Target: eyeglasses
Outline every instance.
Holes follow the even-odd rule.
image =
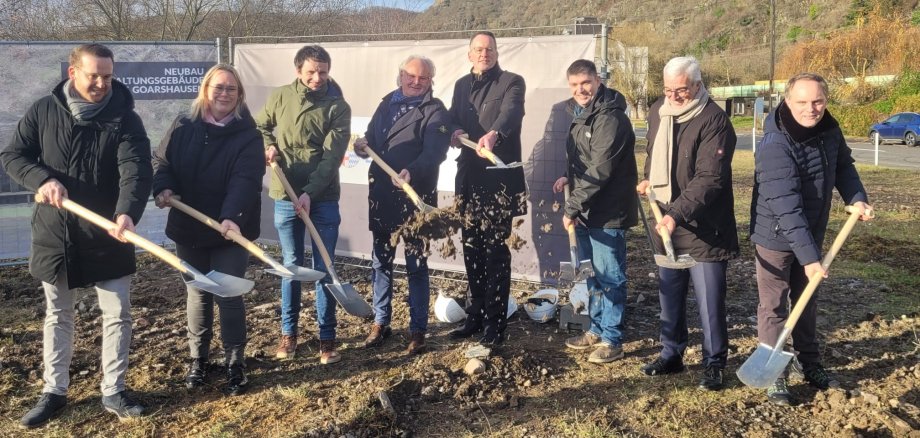
[[[687,97],[690,93],[690,87],[680,87],[682,88],[675,89],[663,88],[663,92],[665,96],[676,96]]]
[[[84,71],[81,67],[73,67],[77,70],[81,71],[86,78],[93,82],[96,82],[101,79],[104,83],[111,83],[115,75],[111,74],[102,75],[95,73],[88,73]]]
[[[497,50],[490,47],[476,47],[471,49],[472,52],[477,54],[482,54],[483,52],[490,53],[495,53],[496,51]]]
[[[207,85],[214,90],[216,94],[223,94],[225,93],[229,95],[233,95],[237,93],[238,87],[217,85],[218,86]]]

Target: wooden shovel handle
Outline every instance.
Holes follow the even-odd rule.
[[[850,214],[821,263],[822,267],[827,270],[841,248],[860,217],[859,211],[855,208],[851,206],[847,206],[845,210]],[[816,289],[823,279],[823,275],[816,274],[809,279],[809,281],[807,285],[790,314],[784,326],[785,330],[790,330],[794,327]],[[870,217],[874,214],[870,209],[867,213]]]
[[[577,243],[575,229],[575,223],[574,219],[572,222],[566,229],[568,236],[570,247],[574,248],[577,247]],[[570,189],[568,183],[564,187],[564,201],[566,204],[570,196]],[[565,210],[565,206],[563,206],[563,213]]]
[[[495,154],[491,151],[485,148],[480,147],[477,143],[472,141],[466,137],[462,136],[458,138],[462,144],[475,150],[485,157],[495,165],[499,165],[499,160]]]
[[[175,195],[170,198],[169,205],[207,225],[216,231],[222,232],[222,226],[211,218],[181,201]],[[266,258],[266,252],[235,230],[229,230],[226,236],[240,245],[260,259],[271,264]]]
[[[418,194],[409,184],[399,177],[395,170],[391,167],[368,146],[365,148],[365,152],[392,178],[398,182],[403,191],[407,194],[414,204],[418,206],[424,203],[423,202]]]
[[[657,203],[656,197],[652,189],[648,188],[646,192],[649,202],[657,223],[660,224],[663,219],[663,215]],[[661,227],[659,232],[666,250],[672,254],[674,254],[673,244],[670,233],[666,227]]]
[[[309,213],[300,208],[298,216],[304,221],[312,239],[317,243],[317,247],[327,269],[327,271],[336,283],[338,282],[330,256],[327,251],[318,232],[309,217]],[[285,176],[282,170],[276,161],[271,161],[270,165],[283,186],[288,197],[296,204],[298,197],[296,193]]]
[[[129,230],[124,230],[122,234],[126,240],[140,247],[149,252],[183,273],[188,273],[188,269],[184,266],[182,262],[178,257],[156,244]],[[62,204],[63,208],[100,227],[108,231],[114,230],[118,228],[118,224],[106,219],[94,212],[69,199],[64,199]],[[36,194],[36,202],[43,202],[41,194]]]

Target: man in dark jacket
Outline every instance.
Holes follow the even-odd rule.
[[[36,406],[21,419],[21,427],[35,427],[50,419],[66,405],[70,365],[73,354],[74,314],[74,289],[95,285],[102,314],[102,405],[122,419],[143,415],[144,407],[126,396],[125,385],[132,328],[129,295],[131,276],[135,271],[134,246],[125,242],[122,232],[133,231],[143,212],[150,192],[151,177],[150,144],[142,122],[134,110],[134,100],[126,86],[113,79],[114,55],[107,47],[97,44],[77,46],[71,53],[67,79],[56,86],[52,93],[34,103],[19,123],[10,144],[0,155],[3,167],[16,182],[38,194],[41,200],[36,206],[33,218],[30,272],[42,282],[46,301],[46,312],[43,337],[44,353],[43,393]],[[62,201],[69,199],[107,218],[113,218],[118,228],[109,232],[62,209]]]
[[[837,122],[826,110],[828,85],[825,80],[816,74],[804,73],[792,76],[785,88],[785,99],[766,121],[765,134],[755,156],[755,174],[750,227],[751,240],[755,243],[756,271],[759,293],[758,320],[758,337],[760,342],[771,346],[775,344],[788,317],[790,305],[794,307],[811,277],[827,274],[821,264],[821,250],[828,222],[833,188],[837,189],[846,204],[851,204],[860,210],[861,220],[869,220],[867,196],[854,165],[854,161]],[[792,367],[811,385],[821,389],[839,386],[839,382],[829,376],[821,363],[816,330],[817,302],[813,295],[792,332],[793,347],[797,355]],[[767,391],[769,401],[783,405],[792,404],[784,373]]]
[[[470,303],[467,309],[468,317],[462,327],[449,333],[454,339],[467,338],[482,332],[481,343],[491,345],[503,343],[511,276],[511,252],[505,240],[510,237],[513,217],[526,214],[525,182],[522,168],[502,169],[486,169],[491,164],[470,148],[462,148],[458,163],[455,192],[461,211],[469,220],[462,229],[464,258],[470,293]],[[471,73],[459,79],[455,84],[450,111],[452,118],[460,127],[453,134],[454,145],[458,145],[457,137],[466,134],[482,148],[490,150],[506,163],[521,161],[521,129],[524,112],[525,83],[521,76],[502,70],[498,65],[498,55],[495,37],[491,32],[478,32],[471,38],[468,58],[472,64]]]
[[[439,165],[445,160],[451,137],[449,115],[442,102],[432,96],[431,85],[436,70],[431,60],[422,56],[412,55],[401,64],[398,75],[399,88],[385,96],[372,117],[364,137],[355,141],[355,153],[367,157],[366,148],[370,148],[398,173],[401,180],[410,184],[427,205],[436,205]],[[395,248],[391,243],[391,234],[415,214],[417,209],[400,187],[377,163],[372,163],[369,170],[369,228],[373,235],[374,301],[375,319],[365,343],[368,347],[379,346],[391,333],[390,325],[393,293],[392,276]],[[425,347],[430,291],[425,243],[417,238],[403,236],[408,280],[410,319],[410,342],[407,350],[409,354],[421,353]]]
[[[733,203],[731,162],[736,144],[736,136],[726,113],[711,100],[702,82],[699,64],[694,57],[680,57],[669,60],[663,71],[665,99],[660,100],[649,109],[647,157],[645,165],[645,179],[636,188],[641,195],[652,189],[664,213],[663,220],[655,226],[657,230],[665,229],[672,234],[676,254],[689,254],[698,264],[688,269],[674,269],[659,267],[660,317],[662,350],[660,356],[641,368],[647,376],[680,372],[685,369],[682,358],[688,343],[686,299],[691,279],[699,309],[703,334],[703,363],[705,371],[699,385],[702,389],[717,390],[723,388],[723,374],[728,352],[725,299],[727,261],[737,256],[739,251]],[[658,233],[652,233],[659,253],[663,253],[663,247]]]
[[[567,142],[567,175],[558,179],[553,186],[553,192],[560,193],[568,185],[572,193],[566,203],[562,220],[565,230],[574,225],[582,258],[591,258],[595,275],[587,280],[591,326],[584,334],[566,340],[566,346],[580,350],[596,347],[587,360],[593,363],[608,363],[623,357],[622,342],[622,322],[627,294],[626,261],[626,230],[637,223],[637,199],[633,191],[638,176],[634,150],[635,136],[627,115],[625,98],[615,90],[605,87],[599,78],[595,64],[588,60],[576,60],[567,69],[567,81],[574,97],[570,100],[574,116]]]

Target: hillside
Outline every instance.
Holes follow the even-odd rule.
[[[611,36],[630,46],[649,46],[650,71],[657,71],[668,58],[681,54],[692,53],[702,60],[709,85],[729,85],[753,82],[768,77],[770,56],[770,10],[768,1],[752,2],[733,0],[692,0],[684,1],[648,0],[589,0],[581,2],[561,2],[550,0],[437,0],[433,5],[412,20],[412,27],[421,30],[448,30],[530,28],[503,32],[498,35],[540,35],[561,33],[561,28],[536,28],[534,27],[571,25],[573,17],[592,16],[612,24]],[[909,17],[918,11],[918,0],[794,0],[777,0],[776,46],[778,61],[784,50],[795,42],[827,36],[840,28],[852,25],[877,7],[883,15],[893,17]]]

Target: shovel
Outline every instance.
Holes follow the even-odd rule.
[[[240,245],[273,268],[266,271],[275,275],[297,281],[307,281],[311,282],[321,280],[325,275],[325,273],[293,264],[283,265],[270,257],[259,247],[234,230],[231,230],[226,233],[229,238]],[[180,201],[178,196],[173,195],[170,199],[169,203],[171,207],[175,208],[207,225],[218,232],[222,231],[221,226],[215,221],[209,217],[188,205]]]
[[[509,169],[523,166],[523,163],[519,162],[515,162],[507,164],[505,163],[491,151],[487,149],[479,147],[479,145],[465,136],[460,136],[459,139],[462,144],[476,151],[482,155],[495,165],[491,166],[488,166],[487,169]]]
[[[661,228],[660,233],[665,250],[666,255],[654,254],[655,261],[658,266],[671,269],[686,269],[695,266],[697,262],[688,254],[676,256],[670,233],[666,228]],[[659,223],[663,220],[663,216],[659,207],[655,196],[653,190],[647,188],[646,192],[648,199],[657,223]],[[645,217],[643,211],[643,218]]]
[[[570,258],[571,262],[560,261],[560,271],[559,279],[568,281],[577,282],[585,279],[594,275],[593,266],[590,259],[580,260],[578,256],[578,249],[574,221],[566,230],[568,235],[570,250]],[[567,202],[570,194],[570,188],[566,184],[564,190],[565,201]]]
[[[142,248],[161,259],[182,273],[185,284],[211,293],[223,297],[234,297],[239,296],[251,290],[254,285],[253,281],[214,271],[209,272],[206,276],[189,264],[163,248],[131,231],[126,230],[122,233],[126,240]],[[64,199],[63,208],[106,230],[113,230],[119,228],[116,224],[71,200]],[[42,196],[37,194],[36,201],[42,203]],[[186,276],[192,278],[187,280]]]
[[[437,210],[437,208],[426,204],[409,184],[400,178],[396,172],[368,146],[364,149],[367,153],[388,175],[399,183],[401,188],[420,211],[421,213],[425,214],[433,212]]]
[[[341,283],[335,272],[333,263],[318,232],[309,217],[309,213],[301,209],[297,215],[304,221],[312,239],[313,239],[331,278],[333,283],[324,285],[346,312],[352,315],[364,318],[372,316],[374,311],[352,285],[345,283]],[[295,203],[298,198],[277,162],[272,161],[270,165],[282,184],[288,197]]]
[[[816,289],[824,278],[819,273],[810,278],[808,283],[788,317],[775,346],[760,343],[756,349],[737,371],[736,373],[740,381],[746,385],[757,388],[766,388],[772,385],[782,373],[794,355],[784,350],[784,346],[794,327]],[[847,206],[846,210],[850,215],[835,239],[829,251],[825,256],[821,263],[823,269],[827,270],[860,216],[859,211],[851,206]],[[865,213],[870,217],[874,216],[873,212],[870,210]]]

